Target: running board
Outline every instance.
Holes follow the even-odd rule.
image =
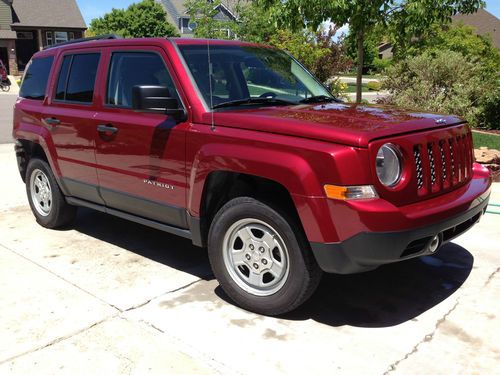
[[[93,203],[73,197],[66,197],[66,200],[69,204],[88,208],[93,209],[97,211],[105,213],[140,224],[162,231],[169,233],[188,239],[192,240],[192,233],[188,230],[175,227],[155,221],[147,219],[117,210],[113,209]]]

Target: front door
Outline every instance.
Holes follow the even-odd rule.
[[[167,87],[171,95],[181,100],[166,64],[166,57],[163,51],[148,48],[147,51],[110,49],[108,72],[108,77],[102,90],[104,94],[104,105],[95,118],[94,126],[97,130],[96,145],[97,170],[100,186],[100,193],[108,207],[149,219],[165,223],[182,228],[187,228],[186,213],[185,209],[186,201],[185,138],[187,123],[179,123],[173,118],[164,114],[137,112],[132,109],[132,88],[137,85],[150,85]]]

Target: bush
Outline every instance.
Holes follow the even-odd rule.
[[[499,90],[498,80],[491,76],[485,76],[484,68],[480,63],[468,61],[461,53],[447,50],[442,50],[435,52],[425,52],[421,55],[403,60],[394,65],[387,70],[387,77],[383,82],[382,88],[386,89],[390,92],[390,96],[384,100],[384,103],[422,111],[449,113],[463,117],[473,126],[488,128],[499,128],[500,124],[497,120],[499,108],[498,104]]]
[[[481,100],[478,114],[477,119],[478,126],[487,129],[500,129],[500,82],[497,82],[496,90],[486,93],[482,100]]]
[[[376,91],[380,91],[382,84],[380,82],[376,81],[371,81],[367,83],[367,87],[369,90]]]
[[[392,63],[392,59],[383,59],[376,57],[373,61],[373,72],[376,73],[384,73],[386,69],[390,67]]]

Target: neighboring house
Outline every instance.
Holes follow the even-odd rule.
[[[475,28],[478,35],[485,35],[489,34],[491,36],[493,44],[496,48],[500,48],[500,20],[496,16],[483,9],[479,9],[476,13],[470,14],[459,14],[452,17],[452,23],[455,24],[463,23],[465,25],[471,26]]]
[[[393,47],[391,43],[390,43],[384,42],[386,43],[381,43],[378,47],[378,53],[379,51],[378,57],[381,59],[388,59],[393,57]]]
[[[500,20],[495,16],[484,9],[479,9],[476,13],[470,14],[458,14],[452,17],[452,25],[462,24],[474,27],[478,35],[490,35],[494,46],[500,49]],[[383,43],[378,46],[379,52],[379,58],[384,59],[393,58],[393,46],[389,43]]]
[[[190,22],[190,17],[187,13],[184,0],[156,0],[163,5],[167,13],[169,22],[176,26],[182,37],[193,37],[196,26],[196,22]],[[242,1],[236,0],[227,0],[222,2],[218,9],[219,11],[214,18],[220,21],[234,21],[237,19],[235,9],[236,5]],[[228,35],[232,32],[227,28]],[[212,0],[206,0],[210,2]]]
[[[5,62],[10,74],[18,74],[23,71],[34,53],[47,46],[82,37],[87,27],[75,0],[0,0],[0,58]]]

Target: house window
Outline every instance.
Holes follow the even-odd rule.
[[[49,31],[47,32],[46,33],[46,42],[48,46],[50,46],[54,44],[53,33]]]
[[[66,32],[57,32],[56,30],[55,35],[55,44],[66,42],[68,41],[68,33]]]
[[[69,32],[68,35],[68,39],[70,40],[74,40],[75,38],[74,32]]]

